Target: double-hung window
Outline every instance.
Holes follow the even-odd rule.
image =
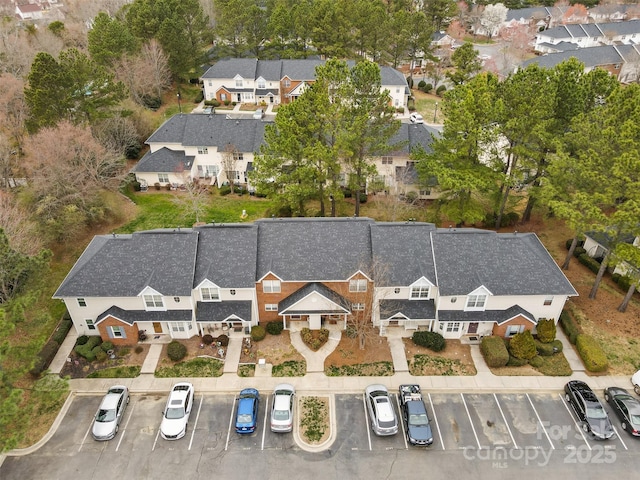
[[[483,309],[486,303],[487,295],[483,294],[475,294],[469,295],[468,294],[466,307],[469,309]]]
[[[366,292],[367,290],[367,280],[365,279],[353,279],[355,280],[350,280],[349,285],[349,291],[352,292]]]
[[[280,281],[278,280],[265,280],[261,283],[263,283],[263,292],[266,293],[280,293],[281,289]]]
[[[428,285],[417,285],[411,287],[411,291],[410,296],[411,299],[427,299],[429,298],[430,286]]]
[[[147,309],[160,309],[164,308],[164,305],[163,300],[161,295],[144,295],[143,298]]]
[[[202,287],[201,290],[202,300],[205,301],[216,301],[220,300],[220,295],[219,288],[213,287]]]

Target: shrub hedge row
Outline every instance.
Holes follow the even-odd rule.
[[[98,352],[105,353],[100,346],[103,340],[98,336],[90,336],[86,342],[87,343],[79,344],[77,343],[74,350],[77,354],[83,357],[87,360],[91,362],[97,359]]]
[[[602,372],[607,370],[608,366],[608,361],[604,352],[595,338],[585,334],[578,334],[576,342],[576,348],[587,370],[591,372]]]
[[[34,364],[29,373],[34,377],[39,377],[49,366],[51,362],[57,353],[60,346],[59,343],[52,339],[47,342],[40,351],[36,357]]]
[[[495,336],[486,336],[482,338],[480,349],[486,362],[489,367],[505,367],[509,360],[509,353],[502,338]]]
[[[550,343],[543,343],[537,340],[536,339],[535,345],[536,343],[536,349],[539,356],[551,356],[555,353],[562,352],[563,348],[562,342],[559,340],[555,340]]]
[[[274,335],[280,335],[282,332],[284,327],[282,321],[270,321],[272,322],[268,322],[266,326],[266,330],[269,334]]]
[[[413,333],[412,340],[416,345],[422,346],[427,348],[435,352],[440,352],[446,347],[446,343],[444,337],[440,334],[436,332],[426,331],[417,331]]]
[[[601,266],[599,262],[589,256],[585,253],[583,253],[577,257],[580,263],[581,263],[589,268],[592,272],[596,273],[599,271],[600,267]]]
[[[580,327],[566,311],[562,311],[560,318],[560,324],[564,332],[568,338],[571,343],[575,345],[576,343],[577,336],[583,332]]]

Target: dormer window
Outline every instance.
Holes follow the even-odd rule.
[[[219,288],[215,287],[204,287],[200,289],[201,293],[202,301],[219,301],[220,299],[220,295]]]
[[[429,299],[430,287],[429,285],[417,285],[411,287],[411,291],[410,296],[411,299]]]
[[[353,279],[355,280],[350,280],[349,285],[349,291],[352,292],[366,292],[367,290],[367,283],[368,283],[366,279]]]
[[[243,79],[241,78],[236,78],[235,81],[235,86],[239,88],[241,88],[243,85]]]
[[[280,293],[281,289],[280,281],[278,280],[265,280],[262,282],[263,286],[263,292],[266,293]]]
[[[484,309],[486,303],[487,295],[485,294],[478,294],[474,295],[468,295],[467,300],[466,309]]]
[[[157,295],[143,295],[143,299],[147,310],[163,309],[164,305],[163,300],[161,295]]]
[[[265,89],[266,87],[266,83],[264,79],[263,78],[259,78],[257,81],[257,88],[261,89]]]

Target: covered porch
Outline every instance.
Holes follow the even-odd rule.
[[[320,283],[313,283],[308,284],[280,302],[278,306],[278,313],[283,321],[284,329],[292,329],[292,325],[297,324],[293,329],[301,329],[300,324],[304,323],[306,327],[315,330],[322,328],[328,325],[337,325],[340,329],[345,330],[347,326],[347,321],[351,313],[348,302],[339,294]]]
[[[196,322],[199,336],[208,334],[214,337],[223,334],[230,335],[232,332],[246,335],[250,334],[252,323],[251,321],[252,301],[225,301],[223,302],[197,302],[196,307]]]

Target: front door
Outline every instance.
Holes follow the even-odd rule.
[[[477,331],[479,323],[477,322],[471,322],[469,325],[468,329],[468,333],[470,334],[474,334],[478,332]]]
[[[154,333],[158,334],[163,333],[163,330],[161,322],[153,322],[153,325]]]

